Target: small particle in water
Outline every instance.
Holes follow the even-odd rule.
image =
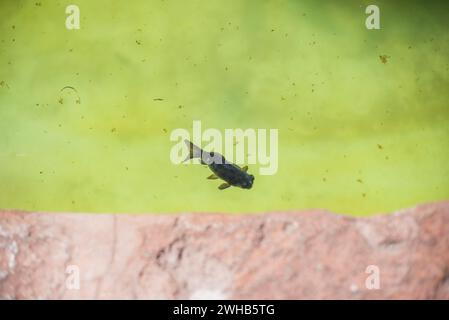
[[[379,57],[382,63],[385,64],[387,63],[389,58],[390,58],[390,56],[383,54],[385,55],[380,55]]]
[[[380,144],[377,144],[378,149],[382,150],[383,148],[384,147]]]
[[[63,98],[61,98],[57,101],[61,104],[63,104]]]
[[[81,104],[81,101],[79,97],[76,101],[76,104]]]
[[[184,106],[180,105],[179,104],[178,109],[182,109],[183,107]]]
[[[366,193],[362,193],[362,197],[366,197]]]
[[[37,2],[36,1],[35,6],[37,6],[41,7],[42,5],[42,3],[41,2]]]
[[[41,174],[43,174],[43,171],[38,172]]]
[[[141,45],[141,42],[137,40],[135,41],[137,45]]]
[[[165,128],[164,128],[161,130],[165,133],[167,133],[167,129]]]
[[[363,184],[363,180],[361,179],[357,179],[357,183],[358,182]]]
[[[154,98],[153,101],[164,101],[164,99],[160,98]]]
[[[0,87],[7,87],[5,88],[9,89],[9,87],[7,83],[3,80],[1,81],[0,82]]]
[[[111,131],[112,133],[116,132],[116,128],[112,128]]]

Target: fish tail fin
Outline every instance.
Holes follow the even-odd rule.
[[[184,162],[195,158],[201,158],[202,156],[202,149],[197,146],[190,141],[186,139],[185,142],[186,144],[189,148],[189,153]]]

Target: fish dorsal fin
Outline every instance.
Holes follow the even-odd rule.
[[[230,187],[231,185],[227,183],[224,183],[222,184],[218,187],[220,190],[223,190]]]
[[[206,178],[212,180],[218,179],[218,178],[215,174],[211,174],[211,175]]]
[[[248,166],[246,165],[240,169],[242,169],[242,171],[247,172],[248,170]]]

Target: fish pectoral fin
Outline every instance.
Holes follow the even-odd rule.
[[[231,185],[228,183],[225,183],[221,184],[218,188],[218,189],[223,190],[230,187]]]
[[[247,172],[248,170],[248,166],[245,166],[241,168],[243,170],[241,171]]]
[[[214,174],[211,175],[206,178],[212,180],[218,179],[218,177]]]

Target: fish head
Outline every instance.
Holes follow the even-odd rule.
[[[251,189],[254,181],[254,176],[252,175],[248,175],[247,179],[244,180],[241,186],[242,188],[247,189]]]

